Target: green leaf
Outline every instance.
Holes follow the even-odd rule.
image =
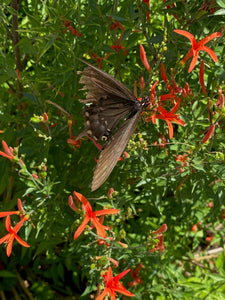
[[[216,0],[217,3],[220,7],[225,8],[225,0]]]
[[[225,9],[221,9],[217,11],[212,15],[225,15]]]
[[[0,270],[0,277],[10,278],[11,277],[16,277],[16,274],[12,272],[5,270]]]

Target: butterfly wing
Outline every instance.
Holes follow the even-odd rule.
[[[109,94],[119,97],[117,98],[129,99],[126,101],[135,101],[136,97],[131,93],[129,89],[116,79],[111,76],[105,72],[101,70],[82,60],[80,60],[88,66],[82,71],[77,73],[82,74],[82,79],[81,77],[80,83],[84,84],[83,89],[89,91],[87,95],[86,100],[80,102],[88,103],[92,103],[102,98],[104,99],[104,96]]]
[[[127,119],[114,135],[111,140],[102,151],[99,157],[95,171],[92,183],[92,191],[97,189],[104,183],[111,173],[121,155],[124,150],[136,127],[141,116],[141,109],[137,112],[132,117]]]
[[[85,129],[78,135],[77,140],[87,135],[96,141],[100,141],[107,138],[111,134],[118,124],[124,117],[136,112],[137,99],[123,84],[108,74],[86,62],[81,61],[88,65],[83,71],[79,72],[82,76],[80,80],[80,83],[84,84],[83,90],[89,90],[86,99],[79,101],[87,104],[92,103],[92,104],[88,106],[84,109]]]

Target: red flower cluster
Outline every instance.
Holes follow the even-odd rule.
[[[167,230],[167,225],[165,224],[163,224],[158,230],[153,232],[154,234],[158,234],[157,235],[155,238],[159,240],[155,245],[156,246],[152,249],[148,251],[151,253],[155,251],[159,250],[162,252],[163,252],[165,247],[164,247],[163,243],[164,239],[163,233]]]
[[[112,53],[108,53],[104,58],[98,56],[93,52],[91,52],[92,57],[95,59],[98,65],[98,68],[101,68],[102,66],[102,62],[103,58],[105,61],[111,54]]]
[[[75,29],[71,24],[71,21],[67,20],[63,20],[64,24],[66,28],[67,29],[63,30],[64,35],[66,32],[67,31],[71,31],[71,32],[74,36],[78,36],[80,37],[83,35]]]
[[[120,51],[120,49],[124,51],[124,55],[126,56],[127,54],[127,50],[122,46],[121,42],[122,36],[124,34],[121,34],[117,44],[112,45],[111,48],[111,49],[115,49],[115,50],[117,53],[118,55]]]
[[[167,88],[170,90],[170,94],[160,95],[160,101],[156,102],[155,88],[158,83],[158,81],[154,83],[154,84],[151,90],[151,95],[149,99],[149,105],[147,109],[152,108],[154,112],[149,115],[145,120],[147,122],[152,121],[155,125],[156,119],[161,119],[165,120],[169,128],[169,136],[171,140],[173,136],[173,127],[171,122],[174,122],[184,127],[185,123],[183,120],[179,119],[179,115],[174,113],[178,110],[180,104],[180,98],[177,98],[176,93],[180,93],[186,96],[190,94],[191,92],[187,83],[184,89],[179,88],[177,85],[173,75],[173,71],[172,70],[173,88],[168,83],[169,82],[166,75],[164,66],[162,63],[161,68],[161,74],[163,81],[167,83]],[[147,70],[150,71],[150,67],[148,63],[144,48],[141,44],[140,47],[140,56],[143,63]],[[173,100],[172,103],[176,100],[176,102],[173,107],[169,112],[164,108],[162,101],[166,100]]]

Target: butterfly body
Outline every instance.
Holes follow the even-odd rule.
[[[87,104],[83,112],[85,129],[78,135],[77,140],[84,136],[90,136],[95,142],[106,141],[106,143],[99,157],[92,182],[92,192],[102,185],[111,173],[135,129],[141,116],[141,113],[148,103],[149,99],[148,97],[144,97],[139,101],[124,85],[108,74],[84,61],[88,66],[81,72],[78,73],[82,75],[80,83],[84,84],[83,89],[88,90],[86,100],[79,101]],[[124,121],[121,126],[121,121]]]

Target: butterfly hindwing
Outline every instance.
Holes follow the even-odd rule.
[[[127,119],[111,139],[110,141],[102,151],[99,157],[96,168],[94,174],[92,184],[92,191],[93,191],[100,187],[104,183],[111,173],[118,161],[125,148],[133,133],[137,125],[141,115],[141,110],[132,117]]]

